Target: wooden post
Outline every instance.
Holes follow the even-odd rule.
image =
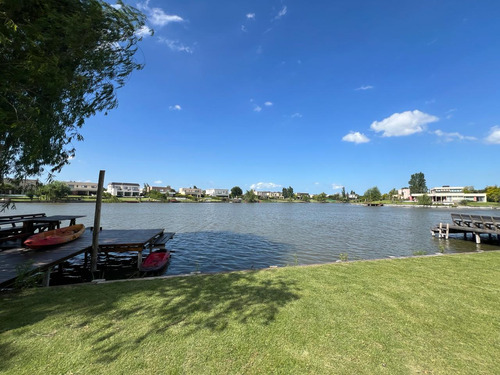
[[[448,241],[449,237],[449,228],[450,226],[448,222],[446,225],[446,235],[445,237]]]
[[[479,234],[478,233],[474,233],[475,235],[476,243],[479,244],[481,243],[481,238]]]
[[[50,276],[52,269],[52,267],[49,267],[44,274],[42,282],[42,286],[45,287],[49,287],[50,283]]]
[[[101,207],[103,191],[104,179],[105,171],[100,169],[99,177],[97,194],[96,201],[95,213],[93,230],[92,235],[92,243],[91,266],[91,272],[93,273],[97,271],[97,262],[99,243],[100,221],[101,211]]]

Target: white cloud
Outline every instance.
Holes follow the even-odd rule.
[[[161,180],[158,180],[154,181],[154,184],[162,184],[163,181]]]
[[[274,104],[272,103],[273,102],[267,101],[263,104],[266,106],[271,106]]]
[[[369,90],[374,88],[374,86],[368,85],[363,85],[355,89],[356,91],[361,90]]]
[[[115,9],[120,10],[122,7],[122,5],[120,4],[110,4],[111,7]]]
[[[395,113],[389,117],[379,122],[374,120],[370,127],[376,132],[383,132],[382,137],[402,136],[406,136],[424,131],[426,127],[426,124],[438,121],[439,118],[422,112],[418,110],[408,111],[401,113]]]
[[[451,119],[453,116],[453,112],[454,112],[457,110],[455,108],[448,110],[446,113],[446,119]]]
[[[283,16],[287,14],[287,6],[283,6],[283,7],[274,18],[275,19],[279,19],[283,17]]]
[[[158,42],[165,44],[173,51],[180,52],[185,52],[190,54],[194,53],[191,47],[183,45],[183,44],[178,41],[175,41],[159,37]]]
[[[246,18],[249,19],[255,19],[255,13],[248,13],[247,15],[246,13]]]
[[[338,190],[343,188],[345,186],[333,183],[332,185],[332,189],[334,190]]]
[[[169,110],[174,111],[178,111],[182,110],[181,106],[177,104],[173,106],[169,106]]]
[[[293,114],[292,113],[291,118],[301,118],[303,117],[302,114],[301,114],[297,112]]]
[[[256,112],[258,112],[262,111],[262,107],[258,106],[255,106],[254,111]]]
[[[493,144],[500,144],[500,126],[495,126],[490,129],[490,134],[486,137],[485,141],[488,143]]]
[[[464,140],[469,141],[473,141],[477,140],[477,138],[470,136],[465,136],[457,132],[454,132],[450,133],[444,132],[438,129],[432,133],[443,138],[445,142],[449,142],[457,140],[463,141]]]
[[[241,31],[246,32],[247,32],[247,28],[243,25],[241,25]]]
[[[349,134],[345,135],[342,139],[343,141],[355,143],[357,144],[366,143],[370,142],[370,139],[365,135],[359,132],[352,132],[352,130]]]
[[[253,184],[249,187],[254,190],[270,189],[277,188],[281,187],[282,186],[271,182],[259,182],[255,184]]]
[[[152,30],[148,27],[149,26],[143,25],[135,34],[140,37],[149,36],[152,34]]]
[[[183,22],[184,20],[183,18],[177,15],[172,15],[166,14],[164,10],[160,8],[149,8],[149,0],[147,0],[144,2],[136,4],[138,9],[145,12],[148,17],[148,20],[155,26],[161,27],[173,22]]]

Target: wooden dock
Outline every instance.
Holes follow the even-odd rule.
[[[57,247],[44,250],[32,250],[24,248],[17,248],[0,251],[0,286],[12,283],[18,275],[18,271],[19,267],[28,267],[30,271],[35,272],[46,271],[46,279],[44,284],[48,285],[49,282],[48,277],[52,268],[68,259],[91,250],[92,244],[92,232],[87,229],[83,235],[76,240]],[[99,247],[101,251],[115,252],[124,251],[138,251],[138,256],[141,257],[143,249],[150,248],[158,245],[162,246],[169,239],[173,238],[175,233],[164,233],[164,229],[140,229],[138,230],[102,230],[99,235]]]
[[[498,242],[500,242],[500,217],[460,214],[451,214],[452,219],[452,223],[440,223],[435,227],[431,229],[431,235],[448,239],[450,234],[463,234],[465,240],[467,239],[468,233],[475,238],[476,243],[481,243],[481,235],[487,235],[491,239],[495,234]]]

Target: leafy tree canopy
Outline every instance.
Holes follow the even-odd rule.
[[[326,193],[323,192],[314,196],[314,200],[318,201],[319,202],[325,202],[327,200],[327,196]]]
[[[376,186],[367,190],[364,194],[364,198],[368,201],[376,201],[381,200],[382,196],[380,191],[378,187]]]
[[[248,191],[244,194],[244,200],[249,203],[252,203],[257,201],[258,200],[257,196],[254,191],[253,189]]]
[[[242,190],[239,186],[236,186],[231,189],[231,196],[234,197],[238,197],[243,195],[243,191]]]
[[[71,193],[71,189],[64,182],[58,181],[54,181],[46,185],[38,187],[37,195],[41,196],[45,196],[47,200],[56,201],[67,197]]]
[[[408,183],[409,183],[410,192],[411,194],[418,193],[427,193],[428,189],[426,185],[425,175],[421,172],[413,174],[412,174],[410,179]]]
[[[50,173],[59,171],[76,152],[71,141],[83,139],[79,131],[85,120],[97,112],[110,110],[117,106],[116,89],[122,87],[133,70],[142,69],[142,65],[133,60],[137,43],[141,38],[137,32],[145,24],[145,16],[137,10],[122,3],[112,6],[102,0],[1,0],[0,5],[0,182],[5,175],[25,176],[41,174],[46,166],[50,166]]]
[[[485,190],[487,195],[487,200],[491,202],[500,202],[500,187],[496,186],[487,186]]]

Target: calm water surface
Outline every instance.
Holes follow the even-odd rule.
[[[168,249],[175,250],[166,274],[181,274],[195,271],[210,272],[302,264],[333,262],[339,259],[340,254],[347,254],[349,260],[383,258],[391,256],[408,256],[417,251],[424,251],[430,254],[440,252],[458,252],[499,249],[497,245],[479,244],[459,239],[441,240],[430,236],[430,228],[440,222],[451,222],[450,212],[499,216],[499,210],[462,210],[442,208],[391,207],[371,207],[343,204],[222,204],[214,203],[192,204],[119,203],[102,205],[101,226],[106,229],[161,228],[177,234],[167,245]],[[54,204],[17,204],[15,213],[77,214],[87,216],[77,221],[89,226],[93,226],[94,205],[86,203]]]

